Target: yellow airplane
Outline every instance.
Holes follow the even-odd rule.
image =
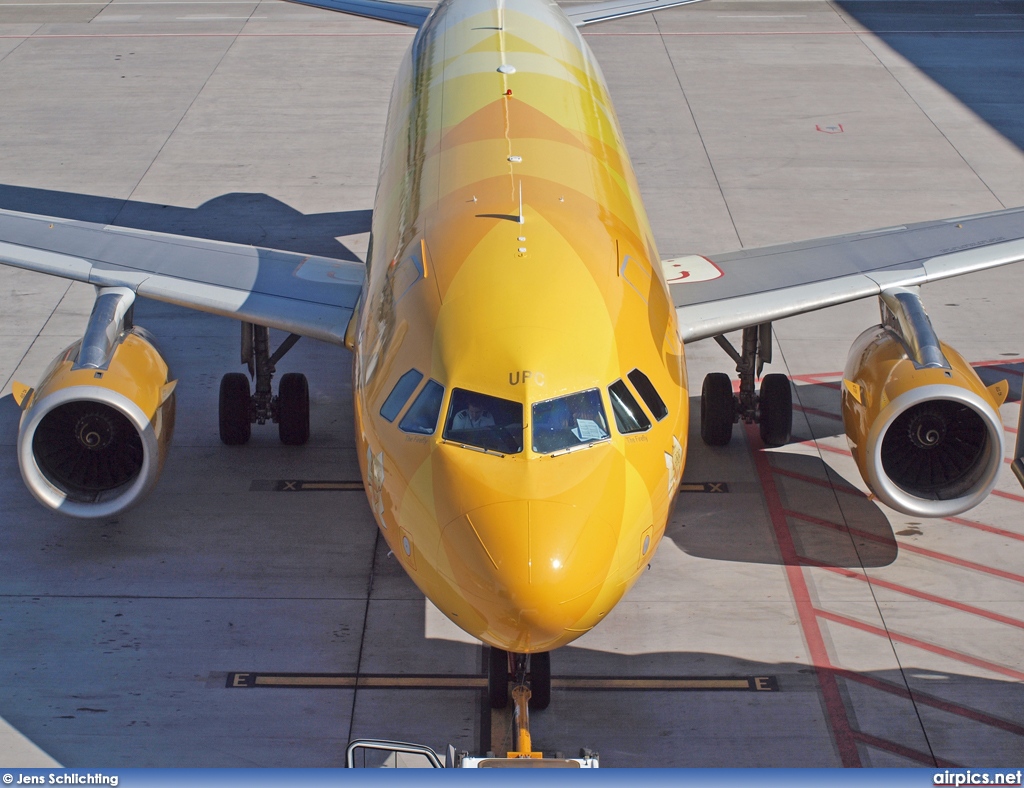
[[[391,550],[423,593],[458,626],[491,647],[491,701],[506,704],[510,675],[519,688],[529,679],[535,709],[550,701],[550,653],[598,625],[632,585],[657,550],[684,470],[690,412],[683,343],[714,337],[736,362],[739,387],[726,374],[711,374],[703,383],[700,419],[704,442],[722,446],[738,421],[759,424],[766,445],[786,443],[792,421],[789,380],[778,374],[758,378],[771,357],[771,321],[863,297],[879,297],[883,319],[854,342],[844,377],[843,407],[846,430],[862,475],[878,498],[900,511],[944,517],[975,505],[993,488],[1004,452],[999,406],[1008,387],[984,385],[962,357],[937,339],[917,294],[922,283],[1024,259],[1024,209],[707,257],[660,259],[603,77],[578,28],[590,23],[682,4],[670,1],[596,3],[564,11],[546,0],[444,0],[432,9],[374,0],[308,0],[310,4],[418,27],[393,88],[366,266],[290,253],[0,211],[0,261],[94,284],[98,297],[83,338],[61,353],[36,387],[14,387],[23,415],[17,448],[24,481],[42,504],[75,517],[106,517],[139,502],[155,483],[172,437],[175,384],[151,337],[131,321],[134,299],[146,297],[235,318],[243,324],[242,354],[257,387],[242,372],[225,375],[220,392],[220,435],[227,444],[246,443],[253,423],[277,422],[284,443],[303,444],[309,433],[306,378],[286,374],[273,394],[274,363],[302,335],[353,348],[357,447],[370,507]],[[290,332],[289,340],[271,354],[268,326]],[[743,330],[738,350],[724,334]]]

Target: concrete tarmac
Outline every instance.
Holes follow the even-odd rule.
[[[394,738],[480,753],[509,747],[504,716],[490,713],[480,686],[484,652],[428,605],[383,546],[361,490],[292,490],[299,481],[356,481],[348,352],[303,339],[279,366],[310,377],[313,437],[305,448],[282,447],[272,427],[257,428],[248,447],[225,447],[216,436],[217,387],[223,372],[239,370],[237,323],[153,303],[137,305],[137,321],[154,332],[179,379],[176,438],[160,484],[145,504],[111,521],[83,524],[43,511],[21,483],[14,451],[19,412],[10,394],[14,379],[33,385],[53,356],[82,333],[93,295],[88,287],[2,267],[0,283],[0,764],[7,766],[338,766],[353,737]],[[840,371],[854,337],[879,320],[875,302],[862,302],[776,323],[776,370],[794,378],[794,443],[764,452],[755,432],[738,426],[728,448],[708,449],[693,428],[683,494],[650,570],[601,627],[553,655],[552,707],[531,717],[535,746],[549,752],[594,748],[605,766],[1023,766],[1024,757],[1024,494],[1007,467],[990,499],[959,518],[920,522],[867,499],[838,421]],[[721,251],[1024,205],[1024,7],[1019,2],[716,0],[594,27],[585,33],[607,76],[663,257]],[[389,88],[412,30],[279,2],[248,0],[0,1],[0,207],[362,260],[365,253]],[[976,364],[988,383],[1007,378],[1012,393],[1002,412],[1011,449],[1024,376],[1023,267],[929,285],[922,295],[939,335]],[[724,352],[708,340],[687,348],[692,390],[708,371],[732,371]],[[312,687],[274,687],[276,674],[301,674]],[[649,679],[695,679],[672,689]]]

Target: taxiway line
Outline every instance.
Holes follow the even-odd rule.
[[[842,421],[842,416],[834,413],[810,407],[793,404],[793,410],[808,414],[839,421]]]
[[[947,563],[970,569],[1020,583],[1024,583],[1024,576],[962,559],[943,553],[896,540],[899,549],[904,550]],[[788,516],[816,525],[851,534],[881,544],[890,544],[889,540],[874,534],[807,514],[786,510]]]
[[[831,566],[822,562],[802,556],[797,557],[805,565],[825,570],[851,579],[855,579],[876,586],[890,590],[974,615],[982,617],[1017,628],[1024,629],[1024,621],[968,605],[895,583],[852,571],[843,567]]]
[[[861,767],[862,763],[845,703],[839,689],[835,673],[810,595],[803,568],[797,565],[797,555],[784,508],[775,483],[774,469],[762,445],[758,431],[751,423],[745,426],[748,448],[752,455],[776,538],[783,560],[784,568],[802,631],[821,690],[829,722],[842,765],[846,767]]]
[[[820,479],[804,474],[772,466],[772,470],[774,474],[783,476],[806,482],[821,487],[835,491],[858,497],[865,498],[869,497],[867,494],[855,487],[844,484],[837,484],[827,479]]]
[[[1022,496],[996,489],[995,489],[989,494],[1002,498],[1022,503],[1024,503],[1024,496]]]
[[[945,517],[947,521],[1019,540],[1024,541],[1024,536],[1007,530],[957,517]],[[799,443],[815,448],[817,450],[836,454],[847,457],[853,456],[851,451],[821,443],[816,439],[810,439]],[[1012,458],[1004,458],[1004,463],[1010,464],[1015,460]],[[813,482],[812,477],[802,477],[804,481]],[[1015,498],[1020,497],[1005,492],[1006,497]],[[993,494],[997,494],[1002,491],[993,490]],[[795,405],[793,409],[801,409]]]
[[[1024,727],[1013,722],[989,715],[972,708],[953,703],[947,700],[934,696],[868,675],[840,669],[837,672],[842,678],[856,682],[942,711],[960,716],[990,727],[997,728],[1024,738]]]
[[[944,519],[952,523],[1000,536],[1017,540],[1024,541],[1024,534],[1020,534],[1000,528],[982,523],[958,517],[948,517]]]
[[[1024,672],[966,654],[899,633],[887,628],[882,628],[845,616],[821,609],[815,607],[815,612],[818,617],[888,639],[892,641],[899,642],[963,663],[968,664],[1018,680],[1024,680]]]
[[[861,732],[855,731],[853,735],[855,739],[868,746],[895,754],[910,760],[930,766],[953,768],[961,768],[959,764],[930,755],[900,744]]]
[[[265,673],[251,671],[228,673],[226,687],[234,689],[246,688],[341,689],[485,689],[488,685],[488,677],[481,675],[376,675]],[[552,689],[576,690],[685,691],[732,691],[779,692],[778,683],[775,676],[724,677],[619,677],[580,676],[576,677],[551,678]]]

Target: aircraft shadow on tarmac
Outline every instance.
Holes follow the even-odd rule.
[[[762,503],[762,489],[749,460],[749,452],[738,425],[731,445],[723,449],[705,447],[695,430],[691,435],[684,481],[726,482],[728,494],[680,494],[665,535],[688,555],[716,560],[776,564],[784,563],[770,519]],[[897,559],[898,544],[886,514],[853,483],[817,456],[773,451],[769,457],[783,495],[783,508],[812,515],[807,521],[787,517],[790,536],[799,555],[819,565],[850,568],[887,566]],[[792,444],[843,435],[840,392],[835,383],[796,384]],[[975,368],[986,386],[1005,379],[1011,385],[1007,402],[1021,401],[1023,363],[1011,363],[997,367],[979,366]],[[691,413],[699,413],[700,397],[690,397]]]
[[[1024,3],[1014,2],[961,4],[944,2],[878,2],[874,0],[839,0],[838,5],[931,79],[948,91],[990,126],[1019,148],[1024,150],[1024,103],[1019,88],[1024,78],[1024,60],[1021,56],[1021,37],[1024,32]]]
[[[369,232],[372,214],[370,209],[305,215],[279,200],[262,193],[229,193],[210,200],[195,209],[82,194],[0,184],[0,209],[52,216],[73,220],[109,224],[142,230],[175,234],[198,238],[244,244],[358,262],[363,262],[336,238]]]

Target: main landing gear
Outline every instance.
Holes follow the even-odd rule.
[[[221,380],[219,398],[219,429],[222,442],[228,445],[242,445],[250,439],[252,423],[263,424],[270,420],[278,424],[280,441],[287,445],[304,445],[309,437],[309,391],[306,376],[296,373],[283,374],[275,397],[272,392],[272,379],[276,369],[276,363],[293,347],[300,337],[292,333],[271,356],[270,351],[269,328],[248,323],[242,323],[242,363],[248,364],[250,375],[255,379],[255,393],[250,392],[249,378],[243,373],[227,373]]]
[[[743,329],[742,351],[738,352],[723,335],[716,336],[715,340],[735,362],[740,385],[738,394],[734,394],[730,377],[723,373],[712,373],[706,376],[702,387],[701,406],[701,437],[706,444],[712,446],[725,446],[731,439],[733,425],[742,419],[745,423],[758,423],[762,440],[767,446],[782,446],[790,440],[792,425],[792,395],[788,376],[781,374],[768,374],[762,379],[759,393],[755,393],[755,382],[765,363],[770,363],[772,356],[771,323]]]
[[[539,711],[547,708],[551,698],[551,671],[550,652],[527,654],[515,654],[491,647],[489,651],[488,687],[491,707],[497,709],[507,707],[509,698],[509,685],[511,681],[515,687],[529,687],[529,709]]]

